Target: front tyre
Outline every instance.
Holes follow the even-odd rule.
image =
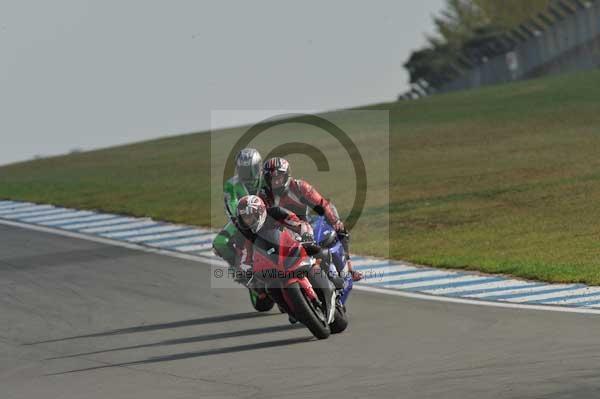
[[[323,313],[318,307],[308,301],[298,283],[294,283],[286,288],[288,297],[294,310],[295,318],[307,327],[316,338],[320,339],[324,339],[328,338],[331,332],[329,326]]]

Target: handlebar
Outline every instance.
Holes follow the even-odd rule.
[[[318,245],[315,241],[301,241],[300,243],[304,248],[309,256],[313,256],[321,252],[322,248],[322,247]]]

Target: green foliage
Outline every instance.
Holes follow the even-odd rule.
[[[447,61],[453,59],[456,53],[446,45],[442,45],[432,48],[426,48],[412,53],[410,58],[404,65],[409,72],[411,83],[416,83],[420,80],[424,80],[434,86],[454,76],[458,73],[458,68]]]
[[[494,43],[501,34],[514,28],[548,7],[552,0],[447,0],[446,8],[437,16],[433,18],[436,29],[436,35],[428,38],[430,44],[425,48],[413,52],[404,66],[409,73],[411,83],[425,81],[435,88],[456,74],[456,66],[466,59],[467,62],[476,63],[482,58],[489,44]],[[501,45],[500,50],[509,50]]]
[[[478,9],[480,9],[486,20],[489,24],[496,26],[504,30],[509,30],[515,28],[529,18],[548,8],[552,0],[472,0]]]
[[[434,17],[434,22],[437,31],[443,42],[458,52],[461,49],[464,42],[471,38],[475,30],[488,24],[487,18],[480,8],[471,0],[447,0],[446,9],[442,11],[440,16]],[[433,44],[438,44],[434,38]]]

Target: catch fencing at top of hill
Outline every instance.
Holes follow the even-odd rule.
[[[405,100],[418,98],[432,94],[457,91],[560,73],[581,70],[586,70],[600,67],[600,0],[556,0],[547,10],[500,37],[496,39],[506,47],[507,43],[512,50],[495,53],[493,42],[487,49],[487,53],[485,48],[477,59],[461,57],[461,68],[457,77],[435,88],[424,82],[413,83],[412,90],[398,97]]]

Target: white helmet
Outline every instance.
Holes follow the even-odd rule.
[[[260,154],[256,149],[250,148],[245,148],[238,153],[235,159],[235,173],[239,180],[246,188],[250,193],[255,193],[260,189],[262,180],[262,158]]]
[[[266,205],[260,197],[253,195],[241,197],[238,203],[236,214],[239,223],[244,227],[250,229],[253,233],[257,233],[263,226],[266,220],[267,212]]]

